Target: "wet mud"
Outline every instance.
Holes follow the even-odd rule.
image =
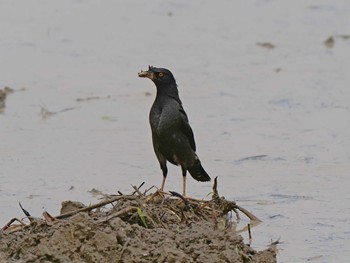
[[[92,206],[86,206],[79,202],[66,201],[62,203],[61,215],[52,218],[47,212],[43,219],[28,217],[32,220],[29,225],[16,224],[5,226],[0,237],[0,262],[276,262],[277,247],[272,244],[262,251],[257,251],[250,247],[236,231],[234,221],[227,216],[231,210],[236,211],[241,208],[235,203],[216,196],[212,200],[206,201],[188,198],[184,200],[180,196],[174,196],[169,194],[161,195],[157,192],[145,195],[135,191],[134,195],[106,196],[100,203]],[[243,209],[247,214],[254,219],[253,215]]]

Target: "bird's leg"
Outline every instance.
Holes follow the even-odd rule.
[[[183,182],[183,194],[182,194],[185,198],[186,196],[186,174],[187,170],[182,166],[182,170]]]
[[[161,188],[161,192],[164,192],[164,187],[166,179],[166,178],[167,177],[163,176]]]
[[[163,176],[161,188],[161,192],[164,192],[164,187],[167,175],[168,170],[167,169],[166,165],[167,164],[161,166],[161,167],[163,174]]]

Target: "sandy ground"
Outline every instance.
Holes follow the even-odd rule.
[[[162,197],[157,192],[147,195],[131,195],[107,197],[99,205],[87,207],[80,203],[70,201],[62,203],[61,215],[55,218],[35,219],[27,226],[13,225],[9,227],[4,227],[0,236],[0,262],[276,262],[277,249],[273,244],[265,250],[258,252],[243,242],[243,238],[235,232],[235,221],[227,219],[227,212],[235,203],[220,199],[214,199],[209,201],[189,200],[186,205],[179,197],[169,196]]]

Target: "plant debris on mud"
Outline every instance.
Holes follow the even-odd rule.
[[[30,224],[25,224],[21,220],[13,219],[0,230],[0,262],[175,262],[276,262],[277,244],[271,244],[266,250],[258,252],[243,242],[243,238],[235,232],[235,222],[230,215],[234,212],[238,221],[240,212],[249,217],[252,223],[260,221],[255,216],[232,201],[228,201],[218,195],[215,190],[212,200],[200,200],[184,197],[174,192],[168,193],[161,193],[157,191],[151,194],[141,193],[139,188],[134,187],[134,193],[129,195],[106,195],[100,203],[90,206],[86,206],[79,202],[67,201],[62,203],[61,215],[54,217],[44,211],[44,219],[33,218],[27,211],[22,208],[30,220]]]

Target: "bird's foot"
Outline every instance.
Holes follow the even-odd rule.
[[[159,189],[158,191],[157,189],[157,193],[160,197],[165,198],[165,192],[163,190]]]

